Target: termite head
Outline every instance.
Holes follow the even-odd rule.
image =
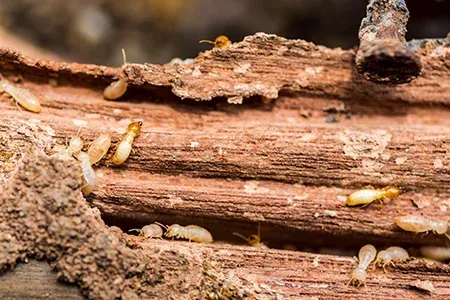
[[[388,186],[382,189],[385,193],[386,198],[393,199],[399,196],[402,191],[401,190],[401,189],[395,186]]]
[[[365,281],[367,277],[367,271],[362,268],[356,267],[358,268],[355,268],[352,274],[352,282],[356,285],[358,286],[366,284],[365,283]]]
[[[127,129],[127,132],[133,132],[136,136],[140,135],[141,131],[141,127],[143,123],[140,121],[138,122],[134,122],[130,123]]]
[[[164,235],[168,237],[172,237],[179,236],[182,230],[183,229],[181,225],[177,224],[174,224],[166,228],[166,231]]]
[[[83,146],[83,141],[80,136],[81,128],[81,126],[76,136],[71,139],[67,148],[67,150],[66,150],[69,155],[77,154],[78,152],[82,150]]]
[[[139,236],[140,237],[152,239],[150,238],[158,238],[162,237],[163,231],[161,227],[159,225],[155,224],[152,224],[144,226],[140,231]]]
[[[259,246],[260,242],[260,236],[255,234],[249,236],[248,238],[239,233],[235,232],[232,234],[235,235],[239,237],[248,242],[249,245],[254,246],[254,247]]]
[[[248,237],[247,242],[252,246],[257,246],[259,245],[261,240],[259,235],[253,234]]]
[[[388,264],[392,259],[392,255],[387,251],[383,250],[378,253],[376,261],[376,264],[379,265],[379,266]]]
[[[232,43],[228,38],[227,36],[221,35],[216,38],[214,42],[213,41],[205,40],[201,40],[200,43],[207,43],[214,44],[214,47],[217,48],[224,48],[229,47]]]
[[[446,233],[448,229],[448,225],[447,221],[436,221],[435,223],[434,221],[433,231],[437,234],[441,235],[442,234],[446,234]]]
[[[72,138],[69,143],[69,147],[74,150],[81,150],[83,147],[83,142],[81,138],[82,137],[77,136]]]

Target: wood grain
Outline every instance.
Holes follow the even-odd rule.
[[[154,241],[190,251],[213,251],[216,259],[245,277],[249,276],[292,299],[308,297],[331,299],[344,294],[350,297],[420,298],[423,294],[411,289],[410,284],[415,279],[431,280],[436,285],[436,297],[445,297],[449,292],[445,285],[448,275],[447,265],[429,267],[420,262],[409,263],[387,273],[378,270],[363,289],[346,286],[352,267],[350,259],[334,255],[276,250],[263,251],[235,245],[243,242],[232,235],[234,231],[247,235],[255,233],[261,223],[263,241],[275,249],[291,242],[303,251],[320,252],[329,247],[351,256],[363,244],[372,243],[379,247],[400,244],[414,249],[423,244],[447,245],[447,239],[430,234],[424,237],[403,232],[393,224],[397,215],[412,213],[438,219],[447,219],[450,193],[450,97],[449,48],[443,44],[427,44],[417,49],[425,68],[422,77],[408,84],[396,87],[379,86],[362,80],[353,69],[353,51],[325,48],[301,41],[293,41],[265,35],[255,35],[226,50],[215,49],[201,54],[193,63],[159,66],[130,64],[123,70],[98,66],[61,63],[27,58],[9,50],[0,50],[0,68],[11,82],[23,75],[17,84],[34,92],[42,99],[43,111],[39,114],[19,111],[5,95],[0,100],[0,162],[1,180],[7,178],[20,157],[26,153],[44,151],[51,154],[54,145],[62,145],[83,126],[82,137],[90,142],[103,130],[112,131],[114,144],[119,141],[131,117],[144,121],[142,134],[135,142],[135,152],[122,167],[113,167],[106,159],[95,167],[98,177],[97,189],[87,200],[91,205],[99,208],[108,224],[128,229],[155,221],[184,224],[193,223],[207,227],[215,238],[234,245],[202,245]],[[378,188],[390,184],[400,185],[405,193],[382,208],[375,204],[362,208],[349,208],[344,205],[345,196],[368,183]],[[111,79],[122,75],[130,84],[130,89],[121,101],[104,101],[101,91]],[[243,105],[229,104],[222,98],[244,97]],[[329,114],[336,114],[336,123],[325,123]],[[278,99],[264,102],[259,96]],[[317,257],[319,266],[311,266]]]
[[[61,299],[74,300],[84,299],[79,290],[76,286],[62,283],[56,280],[56,272],[53,271],[47,262],[38,261],[34,260],[30,260],[27,264],[21,264],[9,272],[1,275],[0,280],[0,298],[3,299],[17,300],[26,299],[53,299],[57,300]]]

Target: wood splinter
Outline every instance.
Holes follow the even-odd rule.
[[[390,84],[400,84],[409,82],[421,74],[422,66],[420,59],[416,53],[407,47],[405,38],[406,32],[406,27],[409,17],[409,12],[404,0],[370,0],[367,9],[367,16],[362,20],[359,32],[360,45],[356,57],[356,66],[358,71],[366,79],[377,83]]]

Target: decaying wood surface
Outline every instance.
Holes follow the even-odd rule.
[[[422,67],[419,56],[413,50],[409,48],[405,38],[406,34],[406,27],[409,17],[409,12],[405,0],[370,0],[367,9],[367,16],[362,20],[359,32],[360,44],[355,60],[358,72],[364,76],[365,78],[374,82],[388,84],[397,84],[406,83],[416,78],[420,74]]]
[[[78,288],[74,285],[67,285],[56,280],[56,274],[46,262],[32,260],[28,263],[20,264],[13,270],[2,275],[0,283],[0,294],[3,299],[17,300],[26,299],[45,299],[58,300],[62,299],[73,300],[80,300],[85,298],[80,293]]]
[[[352,253],[367,242],[380,247],[399,244],[413,249],[422,244],[447,245],[446,237],[430,235],[423,237],[401,231],[394,223],[395,216],[412,213],[438,219],[447,219],[450,202],[450,49],[446,40],[423,42],[417,50],[424,67],[422,76],[407,84],[395,87],[379,86],[360,77],[353,68],[354,52],[321,47],[302,41],[286,40],[272,35],[258,34],[226,49],[214,49],[201,54],[192,62],[160,66],[131,64],[121,69],[30,59],[10,50],[0,49],[0,66],[4,77],[34,92],[42,99],[43,111],[39,115],[19,110],[4,95],[0,103],[1,165],[4,180],[22,154],[44,150],[48,153],[55,144],[62,145],[83,126],[82,137],[89,141],[104,129],[112,131],[114,144],[120,139],[131,117],[144,121],[142,134],[135,142],[136,151],[122,167],[115,167],[103,160],[95,169],[99,178],[96,190],[87,200],[93,207],[98,207],[107,223],[127,229],[155,221],[186,224],[193,223],[207,227],[216,239],[240,244],[233,231],[248,235],[255,232],[261,223],[262,239],[272,247],[281,248],[284,243],[292,243],[303,251],[321,252],[325,247]],[[417,261],[402,265],[386,274],[377,270],[364,289],[346,286],[353,265],[350,258],[276,250],[265,251],[229,245],[204,246],[184,243],[152,241],[191,251],[207,248],[217,253],[217,260],[236,268],[243,277],[247,276],[290,298],[313,297],[332,299],[344,293],[351,297],[422,297],[421,293],[410,288],[410,282],[419,279],[433,281],[437,297],[450,294],[447,284],[449,273],[447,265],[429,267]],[[344,205],[345,197],[352,191],[368,184],[379,187],[391,184],[401,185],[405,192],[382,209],[376,204],[363,208],[349,208]],[[101,90],[118,75],[130,83],[130,89],[121,101],[104,101]],[[331,115],[337,122],[325,123]]]

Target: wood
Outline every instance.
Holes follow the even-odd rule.
[[[394,225],[395,216],[416,212],[435,219],[447,219],[450,173],[450,109],[450,75],[447,63],[450,51],[444,42],[427,42],[417,48],[424,67],[423,76],[408,84],[396,87],[378,86],[361,78],[352,70],[353,51],[335,50],[258,33],[229,49],[215,49],[202,54],[191,64],[158,66],[133,64],[126,66],[122,74],[119,69],[29,59],[9,50],[0,50],[0,65],[6,78],[12,81],[19,74],[25,77],[18,85],[31,90],[42,99],[42,114],[21,113],[4,95],[0,104],[0,139],[2,181],[9,177],[22,153],[45,151],[50,154],[53,146],[62,145],[83,126],[82,135],[89,142],[102,130],[112,130],[114,144],[120,139],[131,117],[144,121],[142,134],[135,142],[136,151],[122,167],[114,167],[104,160],[95,168],[99,178],[96,191],[86,199],[92,205],[99,208],[106,223],[128,229],[155,221],[185,224],[194,223],[208,228],[216,239],[235,244],[244,242],[232,235],[233,231],[248,235],[256,232],[259,223],[262,228],[262,238],[270,247],[281,248],[286,243],[293,243],[302,251],[319,252],[331,247],[351,256],[364,244],[371,243],[379,247],[397,244],[415,249],[422,244],[446,245],[447,239],[430,234],[424,237],[404,232]],[[377,270],[364,290],[346,286],[352,267],[350,259],[314,253],[258,250],[230,245],[205,246],[193,244],[155,241],[152,245],[167,245],[182,251],[212,251],[214,260],[240,274],[293,299],[307,296],[331,299],[344,293],[356,297],[400,297],[421,298],[420,292],[411,289],[410,282],[417,279],[431,280],[436,288],[436,297],[450,294],[445,284],[448,274],[447,266],[426,267],[421,261],[408,263],[386,274]],[[344,205],[345,196],[368,183],[378,188],[390,184],[400,185],[406,192],[381,209],[376,203],[364,208],[349,208]],[[104,101],[102,91],[110,79],[122,76],[131,85],[122,101]],[[245,98],[242,105],[228,104],[218,96],[233,101]],[[325,119],[334,113],[338,122],[326,124]],[[316,256],[321,267],[310,267]],[[270,102],[253,96],[278,98]],[[196,102],[189,99],[212,101]]]
[[[56,274],[46,262],[31,260],[27,264],[21,263],[13,270],[2,275],[0,281],[0,294],[1,296],[11,300],[32,299],[52,299],[57,300],[61,299],[74,300],[84,299],[79,290],[76,286],[62,283],[56,280]]]
[[[422,69],[422,65],[418,56],[414,51],[408,48],[405,37],[407,31],[406,27],[409,17],[409,13],[405,0],[399,0],[392,1],[388,0],[371,0],[367,7],[367,16],[362,20],[358,35],[360,40],[360,44],[355,59],[358,72],[363,75],[366,79],[374,82],[386,84],[400,84],[409,82],[419,76]]]
[[[450,290],[447,283],[450,278],[450,270],[448,266],[440,264],[428,265],[420,261],[415,261],[398,265],[398,268],[389,268],[386,274],[379,268],[370,272],[365,288],[357,288],[346,285],[349,279],[349,275],[356,264],[351,258],[332,255],[316,254],[301,252],[270,250],[262,250],[241,246],[218,245],[206,246],[184,242],[154,241],[150,243],[162,247],[175,247],[194,253],[209,251],[215,259],[223,265],[225,270],[229,270],[237,276],[244,276],[250,279],[274,288],[284,295],[286,299],[308,298],[318,297],[322,299],[331,299],[343,294],[351,298],[370,296],[379,299],[406,299],[424,298],[428,293],[415,290],[412,285],[416,279],[422,280],[427,279],[432,280],[436,292],[426,298],[433,299],[441,299],[450,295]],[[82,299],[77,289],[55,281],[55,275],[45,262],[30,261],[30,264],[21,264],[12,271],[5,274],[0,282],[0,292],[4,295],[9,295],[9,299]],[[18,283],[27,288],[21,289],[16,288]],[[394,294],[394,290],[402,290],[402,294]],[[149,243],[143,243],[144,250]]]

